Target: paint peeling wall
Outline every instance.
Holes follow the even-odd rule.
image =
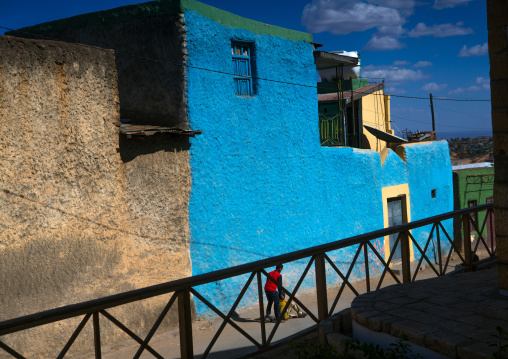
[[[293,41],[273,36],[255,34],[246,30],[224,26],[192,11],[184,13],[187,33],[188,66],[188,114],[191,127],[203,130],[205,134],[191,141],[190,154],[192,186],[189,210],[191,233],[191,253],[193,274],[203,273],[285,253],[371,231],[383,227],[381,188],[386,185],[412,182],[417,197],[422,168],[428,168],[428,163],[418,159],[417,150],[410,152],[410,156],[416,163],[407,166],[393,151],[382,168],[379,152],[346,148],[328,148],[320,146],[312,44],[307,42]],[[251,97],[236,97],[231,72],[231,40],[254,43],[255,95]],[[229,280],[200,288],[206,297],[220,307],[232,304],[244,283],[240,280]],[[283,272],[285,283],[292,289],[307,263],[301,261],[287,265]],[[353,259],[356,247],[332,254],[342,269]],[[433,152],[424,157],[439,168],[448,162],[442,157],[445,145],[437,145],[439,158],[435,160]],[[426,209],[424,216],[434,210],[425,207],[428,199],[416,198],[413,207]],[[253,288],[242,304],[252,303],[257,297]],[[303,284],[305,289],[314,285],[310,274],[310,279]],[[421,145],[422,154],[430,149]],[[200,313],[207,311],[197,303]],[[417,175],[408,174],[416,169]],[[437,201],[446,199],[444,194]]]
[[[188,196],[190,188],[187,141],[155,137],[148,143],[118,138],[119,104],[115,59],[112,51],[49,41],[28,40],[4,36],[0,38],[0,125],[2,132],[0,139],[0,229],[0,321],[37,312],[185,277],[191,274],[188,244]],[[4,341],[27,357],[38,358],[56,357],[54,350],[61,349],[78,323],[75,319],[11,335]],[[139,334],[147,332],[164,306],[166,298],[157,298],[112,310],[120,320]],[[87,325],[83,334],[73,346],[71,356],[90,348],[94,335]],[[123,336],[111,325],[101,326],[106,345]],[[175,312],[165,324],[175,323]]]

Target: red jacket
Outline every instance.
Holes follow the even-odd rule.
[[[282,285],[281,274],[279,271],[275,270],[271,272],[268,274],[278,282],[279,283],[275,283],[269,278],[268,277],[264,288],[266,292],[267,291],[277,291],[278,289],[278,284]]]

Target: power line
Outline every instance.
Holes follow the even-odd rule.
[[[491,100],[489,99],[457,99],[451,98],[437,97],[433,97],[433,100],[448,101],[469,102],[491,102]],[[412,99],[429,100],[429,98],[427,97],[407,96],[399,95],[386,94],[392,97],[405,98]]]
[[[6,27],[0,26],[1,28],[17,32],[31,36],[36,36],[46,40],[56,41],[63,42],[85,47],[104,50],[108,50],[103,48],[96,46],[59,40],[60,39],[51,38],[40,35],[18,30],[11,29]],[[177,63],[165,60],[160,60],[132,54],[120,51],[114,50],[115,54],[127,56],[143,60],[159,63],[168,64],[176,66],[181,66],[181,63]],[[273,82],[298,86],[312,88],[317,88],[317,85],[310,85],[290,82],[259,77],[252,76],[248,78],[259,80]],[[206,71],[233,76],[238,76],[233,73],[190,65],[185,62],[185,67]]]
[[[448,109],[441,107],[436,106],[437,109],[439,109],[447,111],[454,112],[465,115],[470,117],[479,119],[489,121],[491,121],[491,119],[489,119],[482,117],[476,116],[466,113],[459,111]]]
[[[390,117],[401,119],[407,121],[425,124],[427,125],[431,125],[430,122],[426,122],[422,121],[414,120],[398,116],[392,115],[390,113]],[[460,128],[467,129],[486,130],[490,130],[490,128],[478,128],[459,126],[445,125],[441,125],[439,126],[445,127]],[[371,112],[378,114],[383,114],[376,111],[375,111],[364,109],[361,110]]]
[[[137,233],[107,224],[101,223],[97,221],[75,214],[71,213],[59,208],[42,202],[34,199],[32,199],[25,195],[20,193],[17,193],[5,188],[0,188],[0,193],[4,193],[6,195],[20,198],[33,203],[41,207],[59,212],[63,214],[86,222],[91,223],[104,228],[110,230],[130,235],[135,236],[139,238],[155,240],[165,240],[168,238],[150,236]]]
[[[491,102],[491,100],[489,99],[462,99],[444,98],[439,98],[434,97],[434,100],[447,101],[467,102]]]
[[[16,30],[8,27],[0,26],[0,28],[21,33],[27,35],[39,37],[47,40],[71,43],[80,46],[104,50],[104,48],[90,45],[59,40],[60,39],[50,38],[45,36],[24,31]],[[148,61],[169,64],[177,66],[181,66],[181,64],[169,61],[150,58],[115,50],[115,53]],[[253,79],[272,82],[292,85],[311,88],[317,88],[317,86],[278,80],[256,77],[252,76]],[[434,100],[447,101],[472,102],[489,102],[492,100],[484,99],[459,99],[439,97],[434,97]],[[228,75],[235,76],[233,73],[185,64],[185,67],[206,71]],[[396,95],[389,95],[393,97],[413,99],[428,100],[427,97],[410,96]],[[383,79],[381,78],[370,78],[373,79]],[[380,95],[379,93],[374,95]]]

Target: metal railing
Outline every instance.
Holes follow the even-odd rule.
[[[263,277],[270,277],[265,268],[272,267],[279,263],[285,263],[310,258],[301,276],[291,292],[285,287],[280,288],[288,295],[288,302],[281,314],[282,319],[291,302],[295,302],[317,323],[332,315],[346,287],[356,295],[360,295],[350,277],[363,251],[366,288],[371,291],[371,276],[369,272],[369,252],[383,270],[375,290],[380,288],[388,273],[396,283],[415,281],[424,260],[437,276],[473,270],[476,265],[486,261],[495,259],[495,242],[492,230],[490,232],[490,243],[483,235],[486,225],[493,229],[493,203],[451,212],[401,225],[376,231],[286,254],[271,258],[132,291],[8,320],[0,323],[0,348],[16,358],[24,358],[20,353],[2,341],[2,336],[59,321],[83,316],[83,318],[57,357],[63,359],[88,321],[92,318],[95,358],[101,358],[101,342],[100,317],[109,320],[139,344],[139,349],[133,358],[138,358],[146,350],[157,358],[163,358],[149,343],[172,306],[177,302],[179,323],[181,358],[193,358],[192,313],[191,294],[224,320],[201,357],[204,358],[208,355],[227,324],[231,325],[253,344],[253,350],[263,350],[271,346],[280,323],[280,318],[275,324],[270,333],[266,331],[262,282]],[[141,338],[108,312],[108,309],[169,293],[173,294],[146,337]],[[226,315],[195,289],[201,285],[239,276],[250,274],[246,283]],[[257,278],[258,288],[261,341],[258,341],[232,320],[232,316],[254,278]],[[393,249],[400,243],[401,247],[401,280],[392,269],[393,250],[386,261],[371,242],[393,234],[398,234]],[[316,285],[317,313],[313,313],[297,296],[302,283],[314,264]],[[332,251],[356,246],[357,249],[346,273],[340,270],[328,254]],[[342,282],[332,305],[328,306],[326,267],[327,263],[340,278]],[[455,238],[447,231],[443,222],[454,218],[462,222],[462,231],[458,231],[461,238]],[[423,248],[410,231],[426,226],[432,226]],[[434,263],[430,260],[427,251],[436,238],[438,258]],[[486,215],[481,226],[470,214],[486,210]],[[450,271],[450,259],[454,251],[460,259],[460,265]],[[475,260],[480,244],[483,245],[486,258]],[[413,247],[413,256],[417,264],[412,273],[410,251],[411,243]],[[478,238],[475,244],[470,241],[471,227],[476,231]],[[459,250],[459,242],[463,242],[463,251]],[[447,248],[447,255],[441,253]]]

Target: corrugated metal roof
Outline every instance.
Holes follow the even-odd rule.
[[[364,96],[384,88],[384,84],[370,84],[372,85],[365,86],[359,89],[353,91],[354,101]],[[333,101],[337,101],[338,97],[338,93],[331,93],[327,94],[318,94],[318,102]],[[343,91],[344,99],[348,102],[350,102],[351,96],[351,91]]]
[[[172,127],[167,127],[147,125],[122,124],[120,127],[120,133],[127,135],[146,136],[150,136],[156,133],[168,133],[172,134],[183,135],[193,137],[196,135],[202,134],[202,131],[193,130],[189,130]]]
[[[313,51],[314,58],[317,70],[321,70],[346,65],[350,65],[349,66],[358,64],[358,58],[321,51]]]

